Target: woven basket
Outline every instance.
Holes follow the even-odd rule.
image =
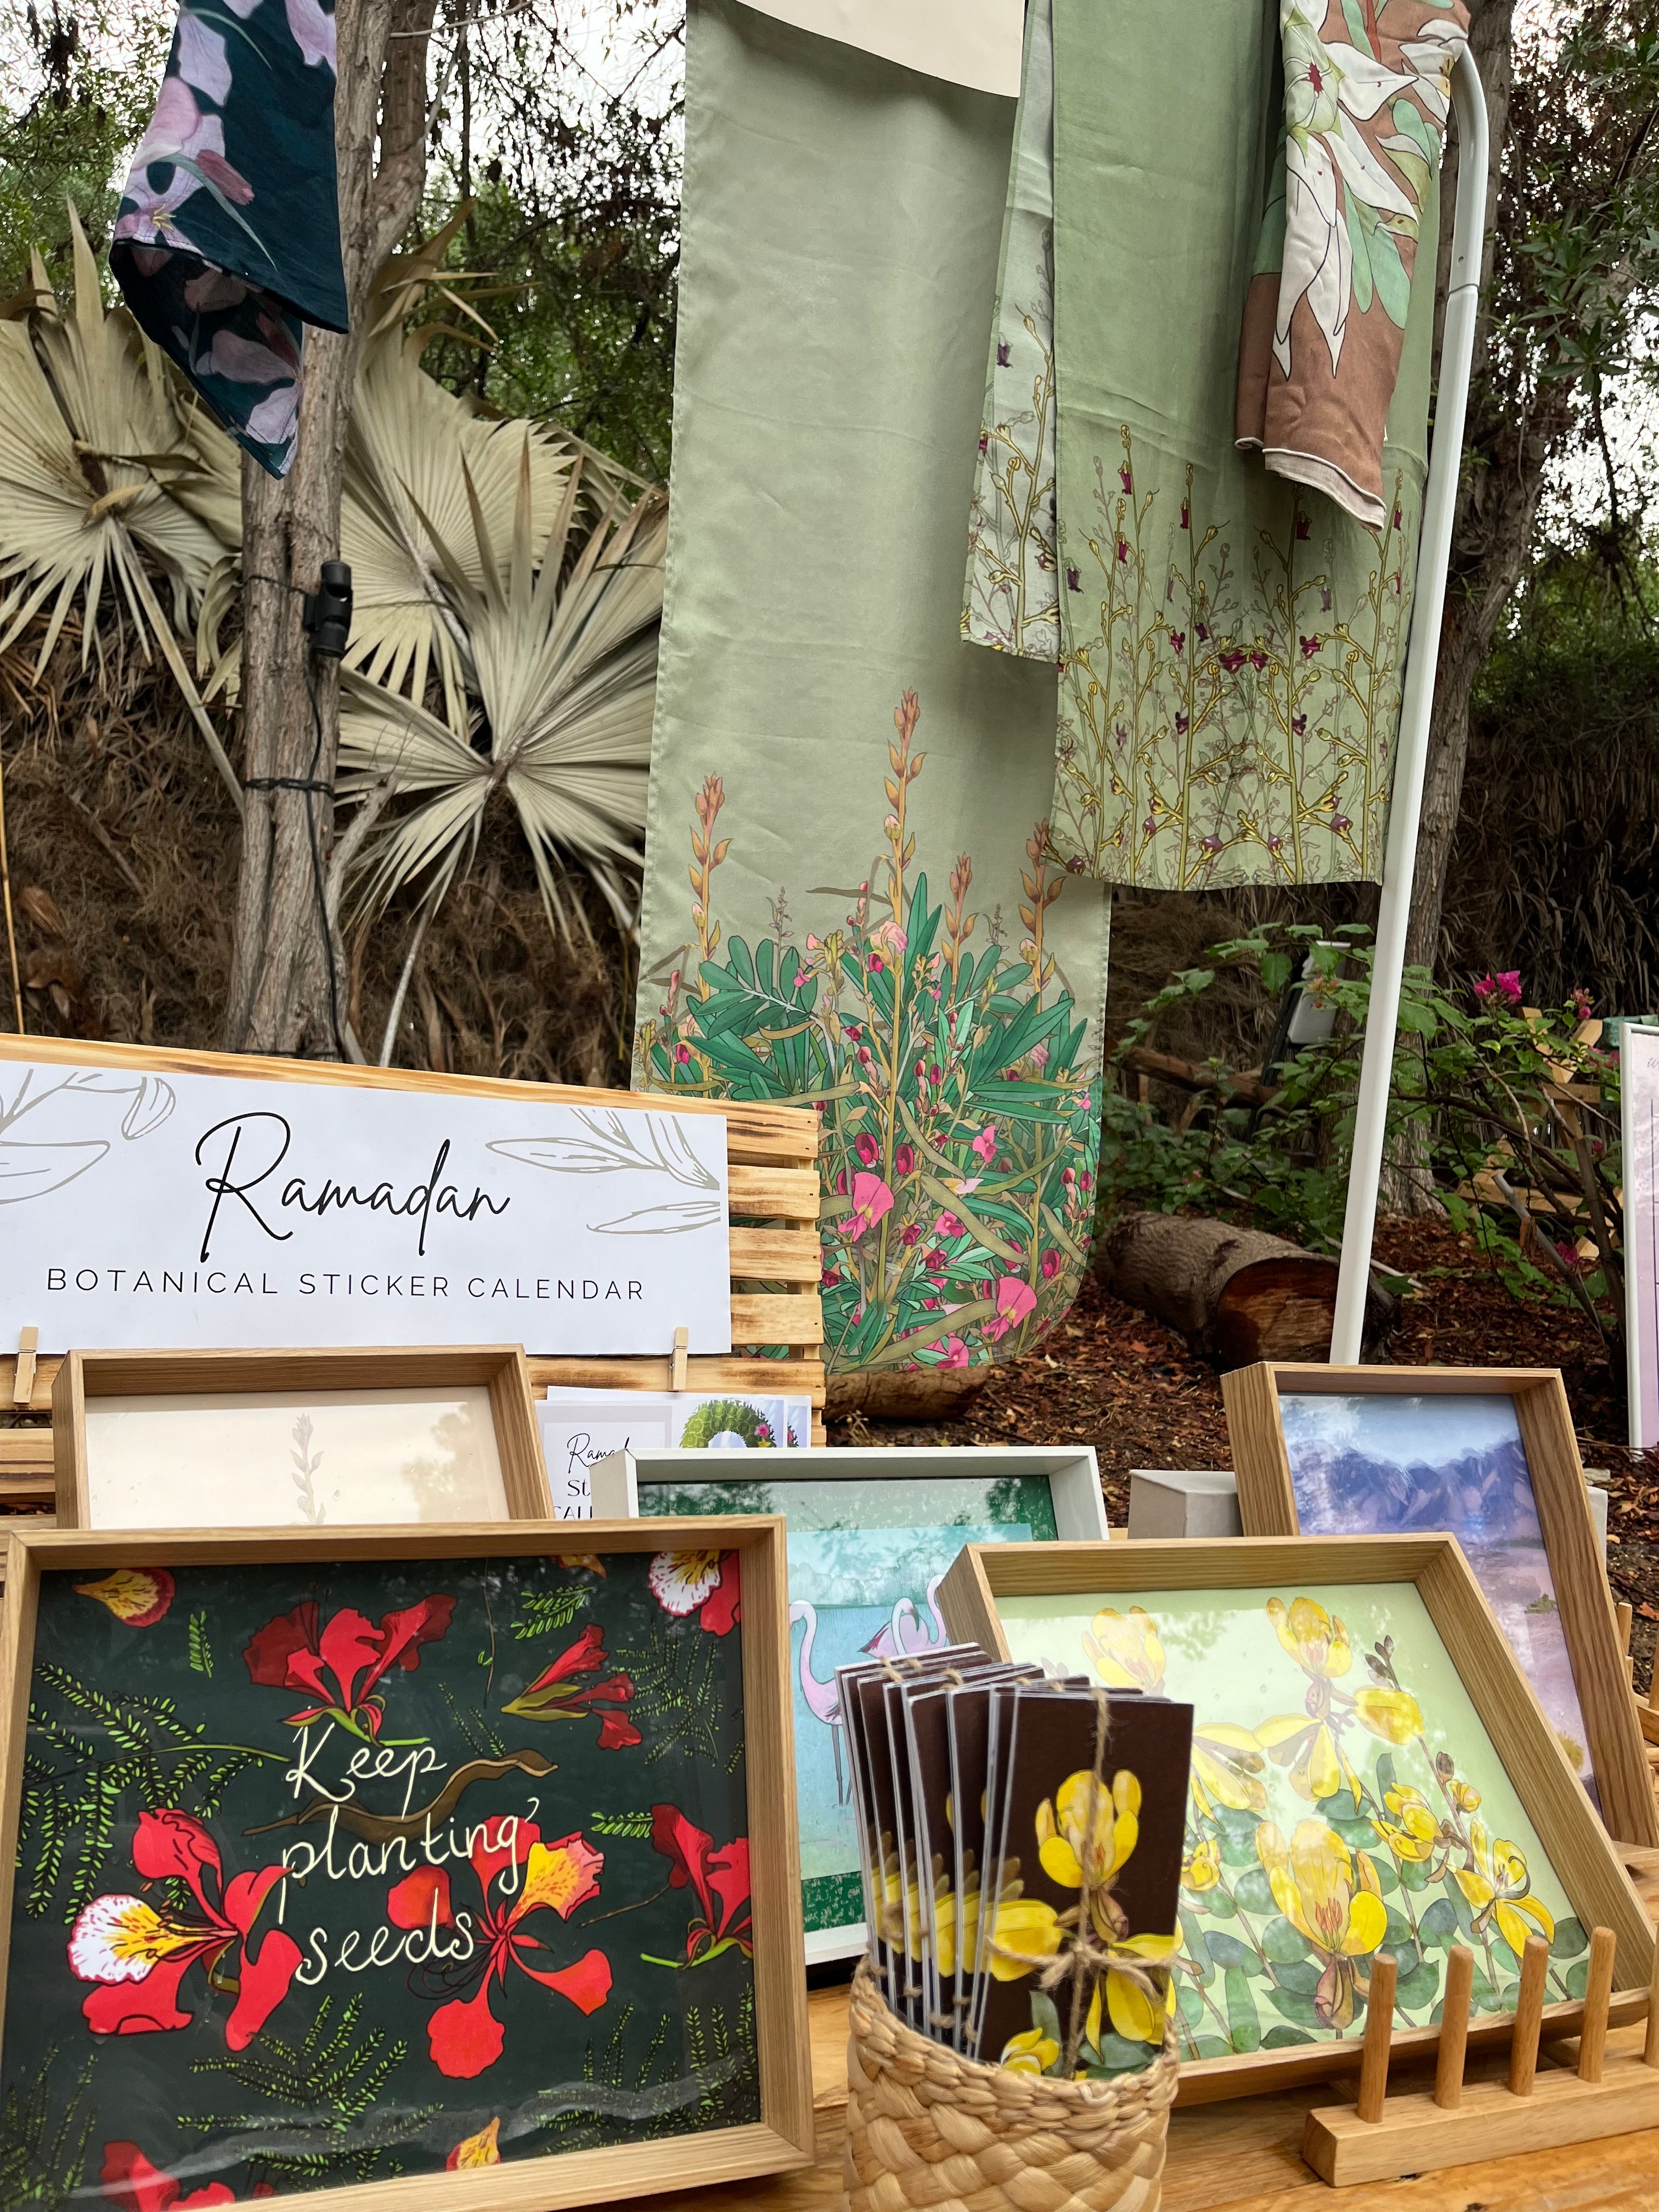
[[[1109,2082],[1063,2081],[980,2063],[937,2045],[897,2020],[862,1964],[852,1990],[843,2212],[1158,2212],[1168,2124],[1178,2071],[1172,2039],[1148,2070]]]

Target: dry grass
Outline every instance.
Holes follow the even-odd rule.
[[[168,678],[136,656],[115,625],[100,633],[103,658],[81,668],[79,633],[66,632],[42,678],[33,677],[36,636],[0,658],[0,754],[3,755],[7,834],[28,1029],[34,1033],[202,1048],[217,1045],[228,979],[238,848],[235,815]],[[472,875],[453,891],[423,942],[399,1026],[395,1064],[603,1086],[626,1082],[625,1008],[631,1000],[632,958],[596,896],[573,878],[568,896],[586,913],[593,936],[566,950],[551,939],[528,854],[508,805],[490,809]],[[396,906],[370,927],[348,932],[353,1022],[371,1058],[376,1055],[409,942],[410,915]],[[9,974],[0,952],[0,1027],[14,1027]]]

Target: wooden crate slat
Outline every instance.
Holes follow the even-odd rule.
[[[731,1301],[732,1344],[763,1346],[817,1346],[824,1340],[821,1302],[816,1293],[779,1295],[733,1291]]]
[[[735,1227],[730,1231],[731,1272],[733,1281],[781,1282],[817,1287],[822,1273],[822,1248],[819,1237],[811,1231],[782,1231]]]
[[[730,1356],[692,1357],[687,1365],[688,1389],[707,1395],[727,1392],[806,1396],[816,1410],[823,1407],[826,1377],[821,1360],[799,1356],[782,1360]],[[603,1358],[532,1358],[528,1361],[533,1387],[539,1394],[550,1385],[590,1389],[623,1388],[661,1392],[671,1388],[671,1360],[636,1357],[624,1361]]]
[[[790,1170],[732,1166],[728,1172],[728,1209],[730,1216],[791,1219],[816,1226],[819,1215],[819,1180],[816,1170]]]

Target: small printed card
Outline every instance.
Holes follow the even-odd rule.
[[[1176,1952],[1193,1716],[1191,1706],[1130,1693],[1105,1699],[1107,1735],[1099,1745],[1101,1692],[1019,1684],[996,1695],[1000,1715],[993,1813],[995,1832],[980,1911],[980,2021],[974,2056],[1039,2073],[1104,2078],[1144,2069],[1162,2051],[1170,1990],[1169,1964]],[[1073,1975],[1056,1971],[1067,1955],[1080,1952]],[[1102,1972],[1085,1962],[1088,1953],[1110,1954]]]
[[[538,1410],[556,1518],[592,1518],[589,1471],[595,1462],[617,1449],[641,1450],[698,1447],[736,1449],[805,1449],[811,1440],[811,1404],[807,1398],[756,1395],[736,1396],[552,1386]]]

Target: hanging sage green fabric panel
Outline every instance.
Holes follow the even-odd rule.
[[[1419,256],[1382,457],[1383,521],[1371,530],[1319,491],[1279,478],[1234,443],[1241,325],[1254,271],[1278,269],[1283,242],[1283,93],[1278,0],[1195,0],[1175,19],[1157,9],[1115,10],[1108,27],[1087,0],[1054,0],[1054,304],[1061,676],[1053,843],[1066,860],[1112,881],[1164,890],[1380,878],[1425,465],[1434,255]],[[1437,234],[1432,194],[1423,229]]]
[[[1070,1304],[1087,1254],[1109,909],[1099,884],[1064,875],[1044,842],[1053,775],[1054,669],[975,649],[960,638],[963,526],[970,496],[1015,103],[923,76],[726,0],[693,0],[688,33],[686,167],[667,585],[650,790],[635,1081],[641,1087],[824,1106],[823,1178],[841,1206],[823,1224],[827,1354],[836,1366],[964,1365],[1021,1352]]]

